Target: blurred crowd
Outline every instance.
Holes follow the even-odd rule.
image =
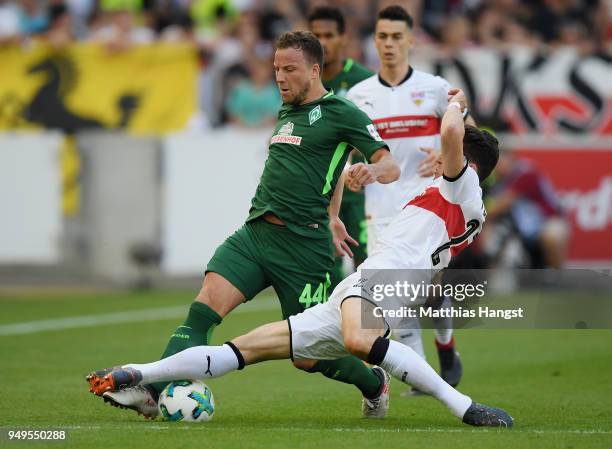
[[[409,11],[415,20],[415,32],[419,46],[434,45],[441,52],[479,46],[503,49],[515,45],[552,48],[571,44],[586,53],[600,51],[612,42],[612,25],[609,21],[612,5],[608,0],[289,0],[0,0],[0,44],[26,45],[39,39],[57,48],[76,41],[98,42],[115,51],[153,42],[186,42],[197,46],[203,68],[200,83],[200,108],[207,124],[214,126],[230,122],[255,127],[267,124],[274,116],[273,112],[280,100],[273,86],[269,66],[275,38],[283,31],[308,28],[307,15],[318,6],[334,4],[344,12],[347,22],[348,47],[345,54],[375,70],[378,64],[372,36],[376,11],[390,4],[400,4]],[[259,106],[257,112],[244,106],[254,102]]]
[[[422,41],[430,41],[449,46],[468,45],[496,46],[517,43],[528,45],[553,44],[591,45],[598,46],[612,37],[609,19],[611,5],[605,0],[399,0],[392,1],[346,0],[59,0],[0,0],[0,42],[17,42],[32,38],[44,38],[59,44],[76,40],[119,41],[123,44],[145,43],[157,40],[183,40],[196,42],[205,48],[213,46],[221,40],[233,38],[254,47],[266,47],[281,31],[307,27],[305,21],[309,12],[317,6],[334,4],[342,9],[347,16],[348,30],[352,38],[352,52],[359,53],[364,41],[372,34],[376,11],[389,4],[400,4],[408,10],[415,20],[416,29]]]
[[[281,101],[272,76],[271,63],[274,41],[283,31],[308,28],[308,14],[318,6],[337,6],[345,13],[347,40],[346,57],[351,57],[375,70],[379,62],[373,44],[374,19],[378,10],[391,4],[399,4],[409,11],[415,22],[414,30],[419,47],[434,46],[441,53],[480,46],[504,51],[516,45],[553,50],[558,47],[573,46],[584,54],[609,50],[612,40],[612,0],[291,0],[0,0],[0,45],[28,45],[37,39],[58,48],[74,42],[95,42],[105,45],[111,51],[121,51],[136,45],[158,42],[180,42],[192,44],[198,49],[202,68],[199,80],[199,115],[193,120],[196,127],[229,124],[246,127],[267,126],[274,122]],[[508,265],[503,259],[517,259],[510,255],[512,236],[518,241],[528,261],[518,265],[537,267],[563,265],[569,235],[568,226],[558,199],[545,176],[523,161],[515,160],[507,153],[496,173],[497,179],[489,192],[491,229],[496,228],[468,253],[469,266],[474,267],[478,259],[484,259],[482,266]]]

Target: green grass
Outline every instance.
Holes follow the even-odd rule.
[[[469,428],[450,415],[444,407],[429,397],[405,398],[399,396],[406,386],[394,380],[391,389],[391,407],[387,420],[367,421],[360,418],[360,396],[355,388],[295,370],[286,360],[260,364],[209,382],[217,403],[216,417],[211,423],[190,425],[145,421],[133,413],[109,407],[88,392],[84,377],[89,370],[119,363],[152,361],[161,353],[168,337],[181,318],[169,319],[42,332],[0,337],[1,372],[0,408],[1,428],[65,428],[69,439],[63,443],[1,442],[5,447],[146,448],[285,448],[426,447],[455,448],[573,448],[610,447],[612,440],[612,349],[612,332],[588,330],[570,331],[499,330],[495,331],[474,330],[456,332],[466,372],[460,389],[478,400],[506,408],[516,419],[515,429],[501,431]],[[0,298],[0,324],[161,307],[184,306],[186,311],[194,292],[157,292],[150,294],[72,294],[47,297]],[[213,334],[217,344],[266,322],[280,319],[272,298],[258,298],[227,319]],[[424,333],[429,358],[437,369],[430,331]]]

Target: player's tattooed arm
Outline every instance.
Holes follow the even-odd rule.
[[[464,93],[459,89],[454,88],[449,90],[448,95],[449,104],[445,113],[442,118],[441,129],[441,149],[443,165],[443,174],[447,177],[454,178],[460,174],[464,167],[463,144],[463,139],[465,132],[465,126],[463,118],[463,111],[466,106],[466,101]]]

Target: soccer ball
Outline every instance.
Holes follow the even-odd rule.
[[[214,400],[212,392],[203,382],[196,380],[187,380],[183,381],[175,381],[167,385],[159,397],[158,405],[160,414],[165,421],[172,421],[203,422],[211,420],[214,414],[215,408]]]

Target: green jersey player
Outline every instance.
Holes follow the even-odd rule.
[[[333,249],[347,248],[348,233],[337,217],[342,191],[336,188],[351,149],[358,148],[371,164],[360,163],[353,165],[348,173],[352,181],[363,186],[374,182],[389,183],[399,178],[399,169],[368,117],[349,101],[326,91],[321,81],[323,50],[315,36],[308,32],[284,33],[278,40],[274,60],[276,79],[283,102],[269,147],[269,154],[245,224],[218,247],[207,267],[202,288],[191,306],[185,322],[174,331],[162,357],[167,357],[189,347],[208,344],[214,327],[220,324],[223,317],[267,287],[272,286],[278,295],[283,318],[299,313],[312,306],[326,301],[329,292],[329,274],[334,264]],[[330,378],[355,385],[364,394],[363,411],[366,416],[383,416],[386,412],[388,377],[380,368],[371,369],[353,356],[331,361],[299,361],[295,365],[310,372],[319,372]],[[166,384],[165,383],[104,394],[105,400],[113,405],[131,408],[150,417],[157,414],[156,395]],[[336,226],[330,228],[330,216]]]
[[[322,74],[322,79],[326,88],[333,91],[337,95],[345,97],[348,90],[356,84],[373,75],[371,71],[350,58],[343,59],[347,38],[345,31],[345,20],[341,11],[335,7],[317,7],[308,18],[310,29],[319,40],[324,50],[324,64]],[[347,251],[347,255],[353,258],[354,266],[358,266],[367,256],[367,229],[365,217],[365,196],[362,190],[357,192],[345,187],[343,194],[339,217],[345,226],[349,235],[358,241],[358,245]],[[335,265],[331,275],[332,290],[344,277],[342,253],[336,257]],[[364,162],[363,155],[354,150],[350,156],[350,163]]]

